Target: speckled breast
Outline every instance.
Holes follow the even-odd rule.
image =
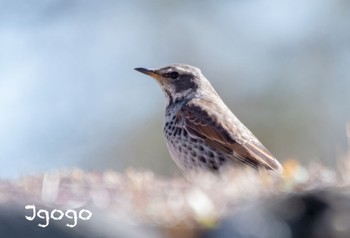
[[[163,130],[169,152],[172,158],[180,169],[185,173],[188,171],[209,171],[214,172],[219,170],[223,167],[222,165],[228,161],[227,155],[222,154],[217,151],[212,147],[206,144],[204,140],[200,138],[190,135],[185,128],[184,122],[180,121],[176,121],[176,117],[168,114],[165,121]]]

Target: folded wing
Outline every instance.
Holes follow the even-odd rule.
[[[227,118],[220,116],[224,112],[205,110],[206,106],[197,104],[192,102],[182,107],[182,108],[177,114],[177,119],[183,121],[185,128],[190,135],[201,138],[209,145],[213,147],[220,152],[232,155],[232,158],[240,161],[245,164],[257,169],[264,168],[269,172],[278,174],[282,173],[282,168],[279,162],[275,158],[251,133],[238,119],[234,118],[235,122],[232,126]]]

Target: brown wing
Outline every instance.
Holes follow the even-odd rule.
[[[200,137],[205,140],[205,142],[223,153],[231,154],[235,158],[242,162],[255,168],[263,167],[268,170],[274,173],[281,173],[282,169],[280,164],[274,157],[251,133],[238,119],[234,118],[234,124],[229,127],[230,123],[227,117],[221,116],[225,113],[222,111],[204,110],[208,108],[204,105],[200,105],[193,103],[191,103],[184,106],[177,114],[177,119],[182,120],[187,131],[194,136]]]

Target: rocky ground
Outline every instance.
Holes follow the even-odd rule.
[[[26,177],[16,180],[0,180],[0,234],[5,234],[9,237],[177,237],[242,237],[257,238],[324,237],[350,237],[350,174],[350,162],[345,158],[336,171],[319,164],[304,167],[294,160],[289,160],[284,163],[285,172],[282,178],[275,178],[263,173],[258,174],[251,171],[232,171],[218,180],[204,174],[191,183],[183,178],[169,178],[159,177],[150,172],[130,169],[122,173],[110,171],[102,172],[88,172],[77,169],[54,171],[35,176]]]

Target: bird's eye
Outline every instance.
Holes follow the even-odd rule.
[[[174,79],[178,78],[179,74],[178,72],[174,71],[175,72],[171,72],[170,76],[173,80]]]

